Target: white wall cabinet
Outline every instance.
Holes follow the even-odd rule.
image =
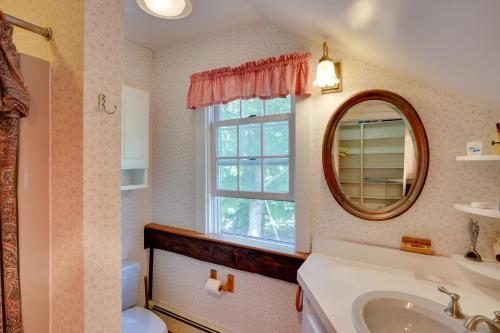
[[[150,99],[149,92],[123,85],[122,88],[122,108],[121,167],[121,189],[124,190],[146,188],[148,184],[149,156],[149,117]]]

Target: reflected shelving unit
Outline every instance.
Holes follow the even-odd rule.
[[[400,119],[368,122],[344,122],[340,124],[338,143],[338,149],[345,152],[345,156],[339,157],[338,170],[340,181],[347,196],[354,202],[370,209],[380,209],[388,206],[400,200],[404,196],[406,183],[405,178],[405,140],[406,132],[404,122]]]

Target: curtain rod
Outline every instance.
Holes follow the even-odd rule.
[[[33,24],[23,20],[7,14],[0,11],[0,22],[2,21],[8,23],[29,31],[36,33],[44,37],[45,37],[46,40],[50,40],[52,36],[52,30],[49,28],[44,28]]]

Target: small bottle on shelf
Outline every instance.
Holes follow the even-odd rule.
[[[500,237],[499,235],[496,239],[496,240],[493,245],[494,256],[496,261],[499,263],[500,263]]]

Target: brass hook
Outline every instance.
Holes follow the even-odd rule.
[[[111,111],[106,109],[106,95],[101,93],[102,94],[98,94],[98,109],[99,111],[103,111],[108,114],[114,114],[117,110],[117,105],[114,105],[114,109]]]

